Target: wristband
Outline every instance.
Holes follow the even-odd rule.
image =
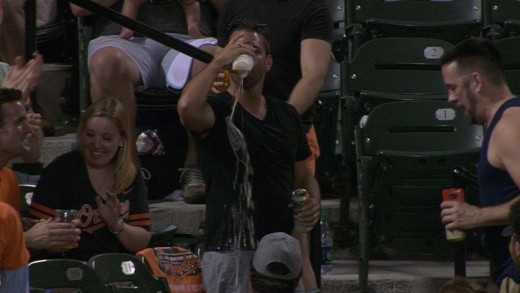
[[[120,227],[118,231],[114,231],[108,227],[109,231],[113,234],[117,236],[118,235],[124,231],[125,223],[122,219],[119,219],[120,224],[121,223]]]

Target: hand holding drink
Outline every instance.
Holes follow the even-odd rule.
[[[302,206],[309,200],[310,196],[307,190],[302,188],[300,188],[293,191],[292,196],[293,213],[295,218],[294,219],[294,229],[298,232],[302,233],[306,233],[312,230],[313,226],[310,226],[304,225],[297,221],[296,217],[301,210]]]
[[[56,212],[55,219],[56,222],[65,223],[72,223],[72,221],[77,218],[76,217],[78,212],[77,210],[69,209],[58,209],[54,212]],[[72,240],[64,246],[62,247],[64,251],[72,249],[77,247],[77,242],[73,240]]]
[[[453,201],[464,202],[464,193],[463,189],[459,188],[447,188],[449,189],[444,189],[442,193],[443,201]],[[450,230],[446,229],[446,236],[447,240],[452,241],[461,241],[465,239],[465,232],[462,230]]]

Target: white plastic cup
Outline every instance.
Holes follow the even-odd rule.
[[[245,78],[250,71],[251,71],[254,66],[254,61],[253,57],[247,54],[242,54],[238,56],[237,56],[233,62],[232,65],[232,70],[241,78]]]

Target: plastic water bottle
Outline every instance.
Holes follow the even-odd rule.
[[[322,275],[326,274],[330,274],[332,271],[332,256],[333,236],[333,232],[330,228],[328,221],[328,216],[326,213],[322,213],[320,221],[321,231],[321,273]]]

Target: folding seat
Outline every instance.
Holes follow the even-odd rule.
[[[454,252],[454,244],[446,240],[445,230],[440,217],[440,204],[442,200],[442,190],[453,186],[453,171],[455,167],[476,165],[483,135],[483,126],[469,123],[462,109],[441,101],[411,100],[385,103],[376,107],[370,112],[364,125],[356,126],[355,139],[357,162],[359,199],[361,203],[360,238],[360,246],[361,252],[359,278],[363,293],[367,289],[369,267],[370,251],[375,245],[399,251],[417,253],[428,253],[438,256],[445,256]],[[476,199],[468,199],[471,203]]]
[[[520,48],[520,37],[509,37],[495,40],[494,43],[502,55],[503,67],[505,74],[506,79],[510,88],[513,93],[519,95],[520,93],[520,56],[518,53],[518,48]],[[517,3],[520,5],[520,2]]]
[[[453,47],[451,43],[440,39],[401,37],[389,37],[369,40],[361,45],[356,51],[353,57],[348,63],[346,77],[347,81],[345,102],[342,115],[342,123],[344,151],[351,175],[355,173],[354,126],[358,124],[361,118],[378,105],[386,102],[402,100],[446,100],[446,89],[443,82],[439,64],[439,59],[445,51]]]
[[[132,255],[123,253],[107,253],[94,256],[89,260],[89,264],[101,279],[106,284],[112,288],[114,292],[165,293],[170,292],[165,279],[155,277],[141,260]]]
[[[75,292],[98,293],[107,293],[112,292],[111,288],[105,284],[91,267],[85,263],[81,261],[70,259],[51,259],[47,260],[40,260],[29,263],[29,277],[30,291],[34,293],[39,292],[54,292],[50,289],[57,289],[61,292]],[[65,289],[79,289],[79,291],[74,290],[70,291]]]
[[[450,43],[441,39],[400,37],[374,39],[366,42],[360,46],[347,66],[347,95],[354,97],[382,97],[387,98],[389,94],[398,99],[405,99],[411,95],[415,98],[431,98],[438,99],[446,93],[440,72],[439,59],[445,51],[454,46]]]
[[[355,38],[354,49],[366,40],[379,37],[401,36],[410,37],[422,37],[443,39],[455,43],[471,36],[477,36],[481,34],[482,5],[481,0],[450,0],[446,1],[422,0],[417,1],[399,0],[394,1],[372,0],[347,0],[347,21]]]

